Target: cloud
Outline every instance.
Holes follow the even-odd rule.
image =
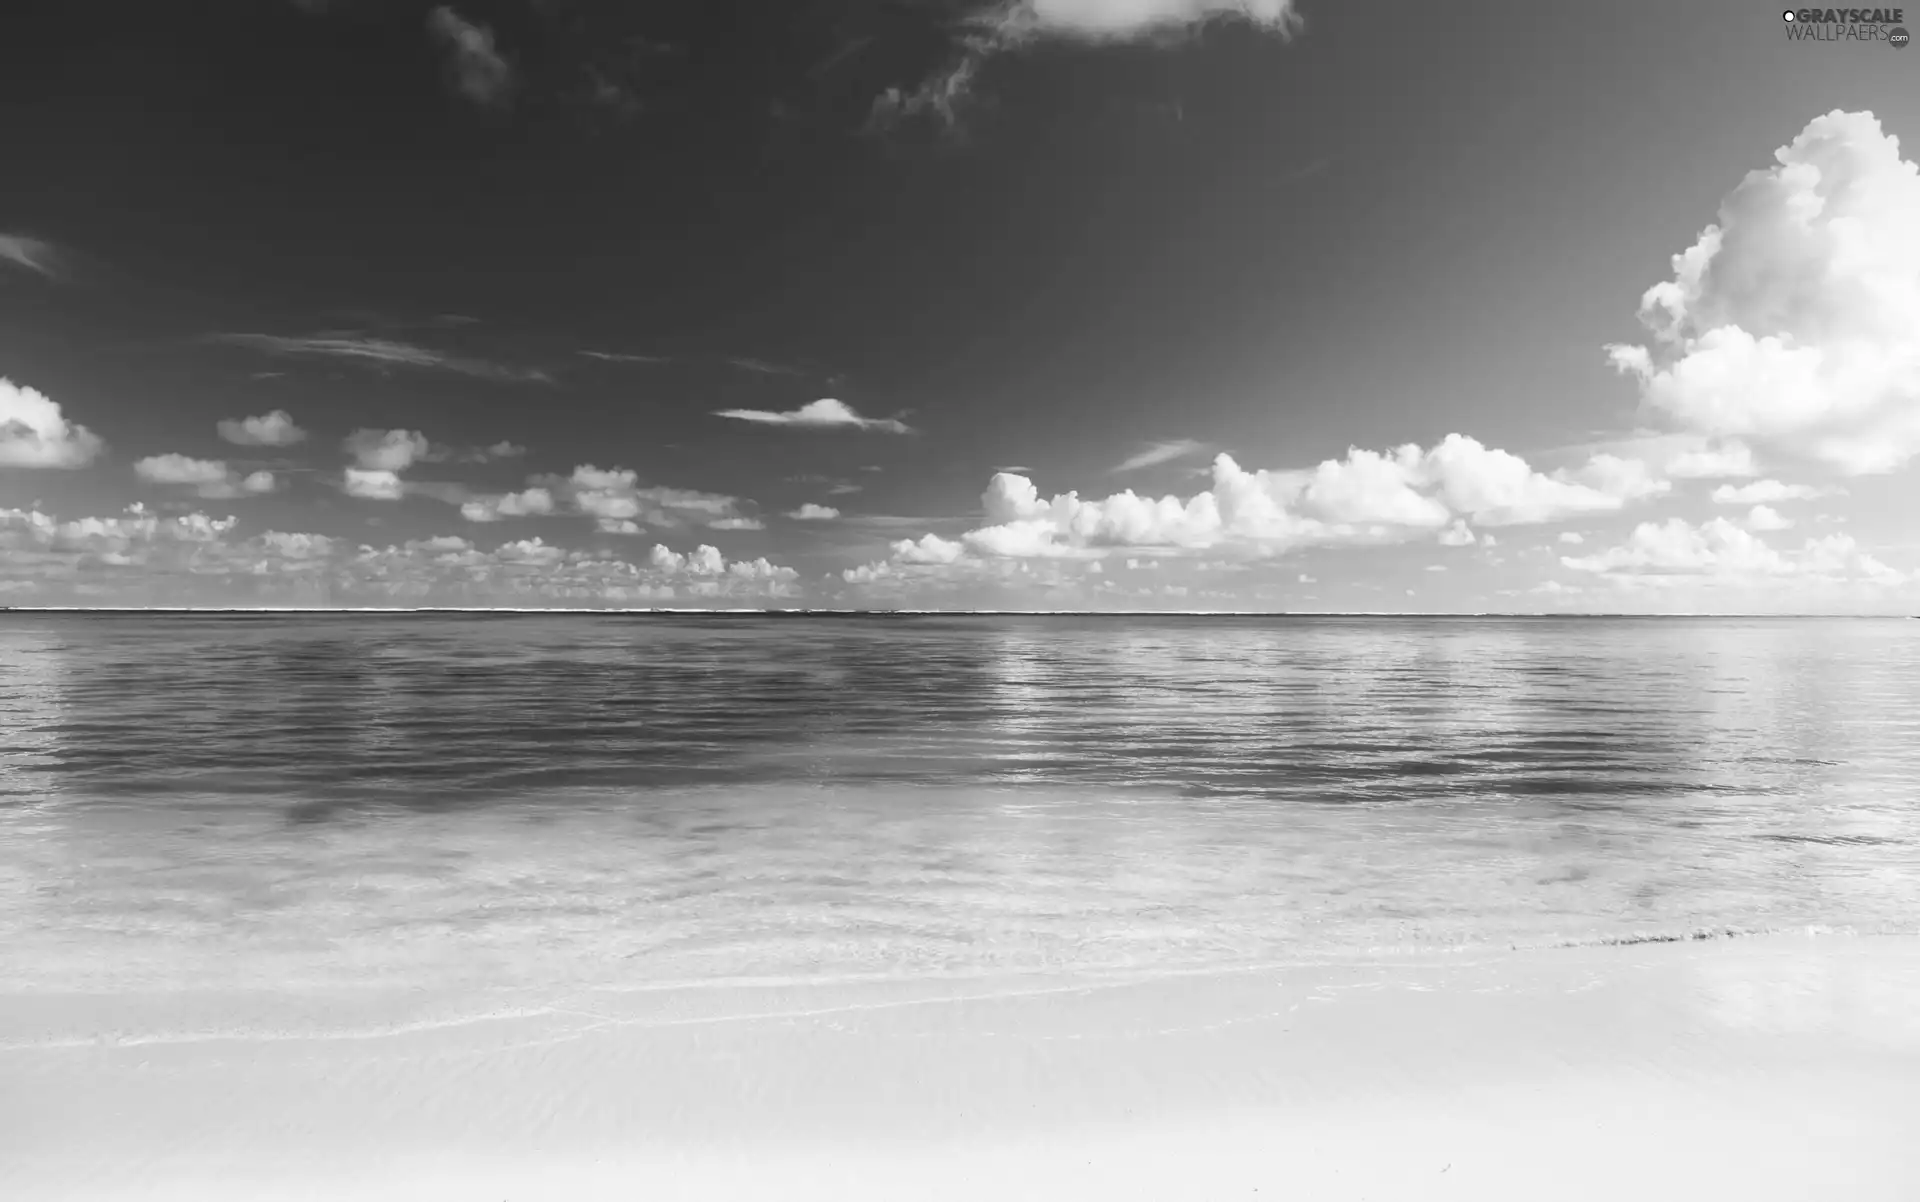
[[[1767,505],[1755,505],[1748,513],[1746,523],[1748,529],[1758,532],[1777,531],[1787,529],[1794,525],[1793,521],[1784,517]]]
[[[671,528],[697,524],[717,529],[760,529],[757,521],[740,512],[740,498],[721,494],[658,486],[641,486],[637,473],[629,469],[602,469],[592,465],[580,465],[569,477],[553,478],[553,486],[564,491],[578,512],[593,518],[604,533],[639,534],[642,525]]]
[[[1178,35],[1218,20],[1237,20],[1269,34],[1288,38],[1302,27],[1295,0],[976,0],[962,22],[953,55],[944,66],[913,88],[888,87],[874,101],[869,118],[869,131],[885,130],[912,118],[933,118],[946,127],[955,126],[987,63],[1000,55],[1047,43],[1112,45]]]
[[[908,564],[949,564],[959,561],[965,554],[967,548],[962,543],[944,539],[929,532],[917,540],[899,540],[891,545],[892,557],[896,562]]]
[[[801,368],[748,357],[728,358],[727,363],[732,367],[755,374],[797,376],[807,374]]]
[[[907,121],[933,117],[941,126],[954,127],[958,121],[960,109],[969,97],[980,69],[995,48],[991,39],[975,38],[968,41],[966,51],[944,69],[928,77],[912,89],[889,87],[875,97],[868,115],[867,132],[878,133],[892,129]]]
[[[477,378],[519,382],[552,382],[546,371],[510,367],[483,360],[455,356],[396,340],[350,336],[289,337],[252,333],[229,333],[210,336],[212,341],[259,350],[270,354],[331,357],[380,366],[445,371]]]
[[[140,503],[135,503],[113,517],[87,517],[64,522],[40,511],[0,510],[0,545],[12,552],[35,549],[100,558],[110,562],[124,560],[129,551],[140,544],[179,543],[199,545],[218,541],[238,524],[234,517],[218,519],[199,513],[162,518]]]
[[[535,487],[516,493],[473,498],[461,504],[461,515],[470,521],[480,523],[494,522],[506,517],[546,515],[555,512],[555,502],[551,490]]]
[[[474,464],[483,464],[511,458],[517,458],[526,454],[526,447],[507,441],[503,441],[487,446],[459,447],[435,444],[420,459],[424,462],[450,462]]]
[[[794,411],[782,412],[742,409],[717,410],[715,415],[737,420],[761,424],[816,428],[851,428],[903,434],[912,433],[911,428],[896,419],[874,419],[862,417],[849,406],[839,400],[828,398],[811,402]]]
[[[1706,446],[1680,452],[1668,460],[1664,466],[1665,475],[1677,479],[1698,479],[1741,478],[1757,475],[1758,471],[1751,449],[1743,443],[1735,441]]]
[[[1812,499],[1822,495],[1823,490],[1808,485],[1790,485],[1774,479],[1764,479],[1742,486],[1722,485],[1712,490],[1711,501],[1720,504],[1739,504],[1772,503],[1791,500]]]
[[[983,18],[1000,40],[1014,42],[1038,38],[1058,38],[1094,42],[1125,41],[1194,27],[1215,19],[1237,19],[1274,34],[1289,36],[1301,27],[1295,0],[1017,0],[993,6]]]
[[[655,568],[669,573],[697,575],[717,575],[724,571],[725,561],[719,550],[711,545],[702,545],[689,555],[677,553],[663,545],[656,544],[650,550],[650,562]]]
[[[306,431],[297,426],[285,410],[275,410],[263,416],[221,420],[216,425],[221,438],[236,445],[282,447],[298,444],[307,437]]]
[[[104,442],[90,430],[65,418],[60,405],[36,390],[0,376],[0,466],[35,468],[80,468],[91,462],[103,450]]]
[[[1580,545],[1584,543],[1584,538],[1580,533],[1573,531],[1563,531],[1557,537],[1559,543],[1569,545]]]
[[[1384,453],[1357,448],[1307,469],[1246,471],[1227,453],[1214,458],[1212,487],[1189,497],[1145,497],[1128,490],[1099,500],[1084,500],[1072,492],[1043,499],[1030,479],[1009,472],[996,473],[982,497],[985,524],[952,541],[933,534],[892,544],[891,560],[897,568],[962,567],[983,560],[1092,559],[1119,548],[1150,548],[1193,553],[1218,549],[1259,557],[1306,546],[1398,542],[1426,533],[1458,546],[1480,537],[1469,527],[1536,524],[1581,514],[1611,512],[1671,487],[1638,462],[1598,453],[1580,467],[1548,475],[1533,469],[1523,458],[1454,433],[1425,451],[1412,443]]]
[[[0,262],[6,262],[49,278],[56,278],[58,259],[56,249],[46,241],[18,234],[0,234]]]
[[[1641,522],[1623,544],[1585,557],[1562,557],[1561,564],[1574,570],[1631,577],[1681,577],[1695,580],[1756,583],[1771,578],[1794,577],[1855,578],[1875,583],[1896,584],[1905,577],[1860,549],[1850,535],[1839,534],[1808,540],[1798,550],[1782,551],[1722,517],[1695,526],[1676,516],[1662,523]]]
[[[801,521],[831,521],[841,516],[840,510],[808,501],[786,515],[791,519]]]
[[[344,471],[343,486],[348,495],[365,499],[397,501],[404,495],[404,483],[395,471],[380,469],[366,469],[349,467]]]
[[[656,544],[650,549],[649,564],[656,570],[671,576],[702,577],[730,577],[738,580],[791,581],[799,575],[794,569],[774,565],[763,557],[750,561],[727,561],[718,549],[710,545],[701,545],[689,554],[678,553],[663,545]]]
[[[1437,540],[1441,545],[1455,547],[1473,545],[1478,539],[1473,530],[1463,521],[1458,520],[1440,532]]]
[[[464,20],[449,6],[440,6],[428,13],[427,24],[430,33],[445,45],[449,55],[448,64],[450,79],[462,96],[481,106],[505,105],[510,99],[515,79],[512,67],[496,48],[492,28]]]
[[[1812,120],[1792,143],[1776,151],[1777,166],[1752,172],[1721,202],[1718,220],[1673,261],[1674,278],[1646,291],[1639,317],[1653,336],[1651,345],[1614,345],[1607,349],[1614,366],[1638,380],[1645,407],[1685,430],[1754,443],[1779,456],[1807,458],[1856,474],[1891,472],[1920,453],[1920,168],[1900,155],[1899,144],[1871,113],[1835,111]]]
[[[224,481],[230,473],[225,463],[217,461],[192,459],[178,454],[167,454],[142,459],[134,464],[134,471],[141,479],[155,483],[189,485],[204,485]]]
[[[730,561],[708,546],[681,557],[662,548],[646,562],[558,546],[537,538],[505,542],[489,550],[456,535],[422,538],[380,548],[314,533],[269,530],[242,538],[235,518],[196,513],[164,518],[137,504],[115,516],[64,521],[43,511],[0,509],[0,590],[48,604],[234,604],[239,603],[513,605],[588,607],[651,605],[672,601],[776,604],[798,595],[797,572],[764,559]]]
[[[364,428],[356,430],[344,440],[344,447],[362,469],[400,473],[428,455],[430,444],[422,433],[402,429],[378,430]]]
[[[269,471],[257,471],[243,477],[222,461],[194,459],[180,454],[164,454],[140,459],[132,466],[136,476],[147,482],[161,485],[193,487],[201,497],[217,499],[273,492],[276,485],[275,477]]]
[[[671,357],[584,350],[577,352],[583,357],[605,362],[646,364],[653,365],[667,364],[675,361]]]
[[[1161,464],[1203,449],[1203,444],[1191,439],[1152,442],[1141,451],[1117,464],[1110,470],[1115,473],[1123,473]]]

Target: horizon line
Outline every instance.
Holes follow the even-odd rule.
[[[908,609],[653,607],[633,608],[463,606],[0,606],[0,613],[103,614],[369,614],[638,615],[685,616],[887,616],[1300,617],[1439,618],[1562,618],[1915,619],[1920,615],[1899,612],[1865,613],[1676,611],[1384,611],[1252,610]]]

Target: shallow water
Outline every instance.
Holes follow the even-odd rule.
[[[0,617],[0,934],[11,992],[234,987],[628,987],[741,978],[819,980],[1198,968],[1812,924],[1875,931],[1920,931],[1920,623],[1896,620],[1184,618],[682,618],[607,616],[12,616]]]

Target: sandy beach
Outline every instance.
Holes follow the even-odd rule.
[[[591,992],[477,1008],[474,999],[156,995],[82,998],[13,994],[3,1001],[0,1193],[34,1199],[203,1199],[1245,1198],[1911,1198],[1920,1192],[1920,1153],[1909,1136],[1920,1107],[1920,939],[1798,934],[1289,966],[1154,978],[723,986]]]

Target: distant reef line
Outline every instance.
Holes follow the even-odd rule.
[[[1847,619],[1876,620],[1919,617],[1905,614],[1657,613],[1481,611],[1477,612],[1181,610],[892,609],[867,609],[659,607],[631,608],[456,606],[401,607],[27,606],[0,606],[0,613],[96,616],[224,616],[229,617],[450,615],[516,617],[651,617],[882,618],[886,617],[1281,618],[1307,619],[1350,618],[1410,620],[1534,619],[1543,620],[1824,620]]]

